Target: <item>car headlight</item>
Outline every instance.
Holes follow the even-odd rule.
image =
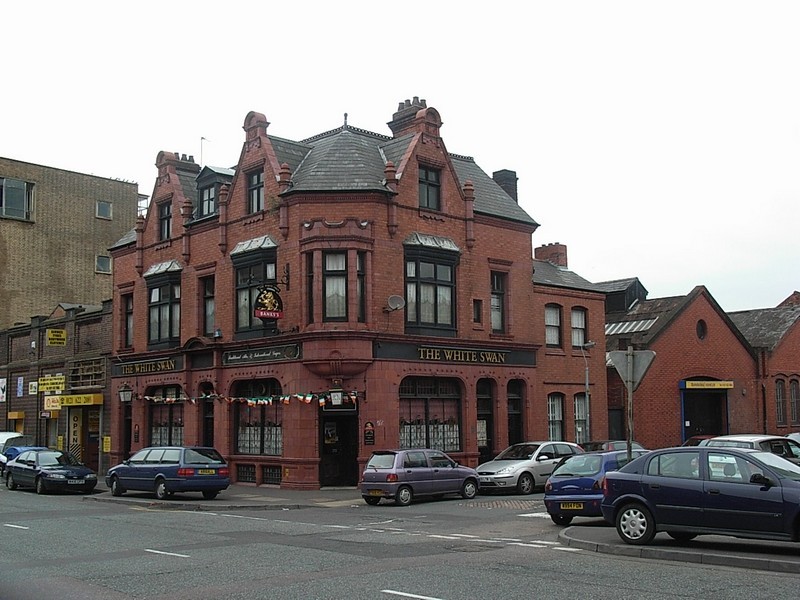
[[[509,467],[504,467],[500,469],[495,473],[497,474],[513,474],[517,469],[516,467],[508,466]]]
[[[59,473],[48,473],[44,475],[46,476],[45,477],[52,479],[66,479],[66,475]]]
[[[89,480],[96,479],[97,477],[97,475],[92,473],[93,474],[87,474],[85,477],[85,479]]]

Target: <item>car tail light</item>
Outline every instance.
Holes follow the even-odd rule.
[[[389,473],[391,474],[387,474],[386,479],[387,482],[397,482],[398,478],[397,474],[393,473]]]
[[[605,477],[602,477],[601,479],[594,482],[592,486],[592,490],[595,491],[599,491],[604,490],[605,486],[604,487],[605,481]]]
[[[609,487],[608,480],[604,477],[602,481],[602,486],[603,496],[607,496],[610,492]]]
[[[177,476],[180,477],[191,477],[195,475],[195,470],[192,468],[179,468],[177,472]]]
[[[547,492],[552,491],[553,487],[551,482],[548,480],[546,483],[544,488],[545,492]]]
[[[230,472],[228,467],[222,467],[218,469],[218,475],[222,477],[229,477]]]

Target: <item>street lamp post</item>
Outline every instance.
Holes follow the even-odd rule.
[[[587,438],[586,441],[591,441],[590,400],[589,373],[589,365],[585,351],[586,350],[595,347],[596,343],[593,341],[588,341],[580,346],[584,362],[585,370],[585,394],[586,416],[586,434]]]

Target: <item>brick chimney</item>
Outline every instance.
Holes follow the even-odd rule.
[[[567,246],[557,242],[555,243],[547,244],[539,247],[534,250],[534,255],[535,259],[548,261],[554,265],[568,269]]]
[[[493,180],[516,202],[518,203],[517,189],[517,182],[518,180],[516,172],[511,170],[504,169],[499,171],[495,171],[492,175]]]
[[[387,124],[391,130],[394,137],[399,137],[408,133],[424,132],[439,137],[439,129],[442,123],[439,115],[435,108],[428,108],[425,99],[414,96],[412,101],[407,99],[403,102],[399,103],[397,111],[393,115],[392,120]]]

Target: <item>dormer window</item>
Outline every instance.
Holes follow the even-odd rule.
[[[441,170],[420,166],[419,169],[419,202],[420,208],[423,208],[437,211],[441,209],[440,194],[441,180]]]
[[[215,214],[217,211],[217,199],[216,188],[215,184],[210,186],[204,187],[199,190],[199,195],[196,218],[201,218]]]

